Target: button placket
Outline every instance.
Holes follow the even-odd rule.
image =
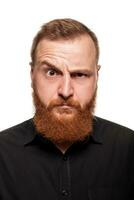
[[[60,191],[62,198],[67,200],[67,199],[69,200],[70,198],[70,188],[71,190],[70,185],[70,165],[69,158],[67,154],[64,154],[62,157],[61,168],[61,172],[60,170],[61,176],[61,191]]]
[[[67,155],[64,155],[63,158],[64,161],[67,161],[68,158]]]

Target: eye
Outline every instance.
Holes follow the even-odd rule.
[[[76,77],[85,77],[87,75],[82,73],[78,73],[77,72]]]
[[[74,73],[73,72],[72,77],[77,78],[82,78],[87,77],[87,74],[86,74],[79,72],[78,73]]]
[[[46,74],[48,75],[46,76],[53,76],[57,75],[57,72],[53,69],[48,69]]]

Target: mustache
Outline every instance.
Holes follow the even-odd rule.
[[[78,109],[82,108],[81,107],[78,101],[76,101],[71,98],[67,99],[68,100],[60,99],[61,98],[53,100],[52,100],[48,106],[47,109],[51,109],[55,107],[61,106],[65,106],[64,105]]]

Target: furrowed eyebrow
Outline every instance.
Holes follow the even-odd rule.
[[[59,69],[53,64],[47,61],[42,61],[41,63],[40,61],[40,66],[43,65],[47,65],[47,67],[49,67],[59,73],[61,73],[63,72]]]
[[[88,76],[90,76],[94,74],[95,73],[90,70],[86,69],[77,69],[75,70],[71,70],[69,71],[70,75],[74,75],[78,73],[85,74]],[[47,67],[49,67],[53,69],[54,70],[59,73],[63,73],[60,69],[53,64],[45,60],[39,63],[40,67],[42,65],[47,65]]]
[[[71,75],[76,74],[80,74],[78,73],[82,74],[85,74],[89,76],[94,74],[93,73],[93,72],[89,70],[83,70],[85,69],[81,70],[76,70],[70,71],[70,72]]]

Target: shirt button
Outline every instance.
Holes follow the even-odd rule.
[[[62,195],[64,196],[68,196],[68,191],[64,189],[62,191]]]

